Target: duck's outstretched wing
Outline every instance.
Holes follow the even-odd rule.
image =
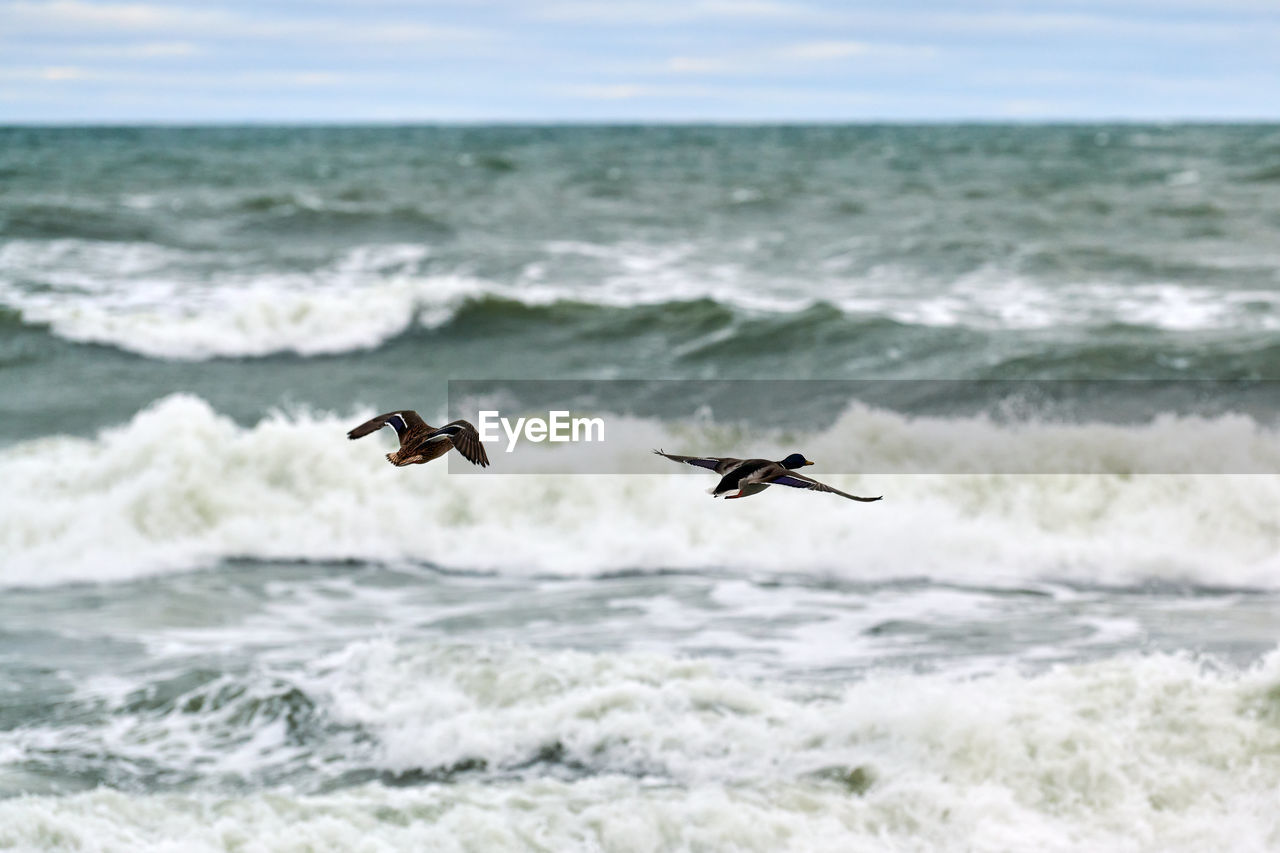
[[[456,420],[429,433],[425,438],[426,442],[448,439],[456,450],[467,460],[481,467],[486,467],[490,464],[489,459],[475,427],[470,423],[464,420]]]
[[[348,438],[353,440],[363,437],[376,431],[387,425],[391,425],[395,430],[398,437],[402,439],[407,432],[417,427],[428,428],[424,420],[413,410],[400,410],[379,415],[349,431]]]
[[[793,471],[788,471],[787,473],[769,480],[769,485],[781,485],[821,492],[832,493],[854,501],[867,502],[880,501],[884,496],[870,497],[862,497],[850,494],[834,488]]]
[[[686,464],[711,470],[722,475],[742,462],[741,459],[726,457],[700,457],[669,454],[659,449],[655,449],[652,453],[659,455],[676,462]]]

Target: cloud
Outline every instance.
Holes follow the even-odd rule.
[[[100,4],[81,2],[77,0],[52,0],[48,2],[31,2],[27,0],[19,0],[0,7],[0,14],[13,26],[25,26],[29,29],[57,29],[64,33],[68,31],[107,31],[112,33],[163,30],[193,30],[223,26],[232,18],[223,11],[140,4]]]
[[[201,52],[201,48],[190,42],[175,41],[177,42],[156,42],[125,46],[117,49],[117,55],[142,58],[175,57],[193,56]]]
[[[66,60],[150,60],[183,59],[201,55],[206,52],[204,48],[190,41],[157,41],[119,44],[73,44],[60,46],[58,52],[60,57]]]
[[[204,71],[168,73],[159,78],[153,72],[76,66],[47,66],[0,69],[0,81],[96,84],[135,86],[142,84],[153,90],[201,90],[205,91],[270,88],[307,88],[353,86],[383,87],[395,83],[398,78],[394,74],[371,72],[338,72],[320,69],[252,70],[225,72]]]
[[[1280,40],[1274,0],[980,0],[964,6],[945,0],[890,5],[866,0],[553,0],[291,0],[273,3],[232,0],[0,0],[0,87],[24,106],[3,111],[16,121],[83,117],[239,119],[284,110],[326,119],[390,114],[426,118],[468,115],[502,119],[725,117],[760,120],[970,117],[1276,116],[1280,66],[1272,46]]]
[[[778,57],[802,60],[823,60],[838,59],[867,54],[876,50],[879,46],[857,41],[818,41],[789,45],[774,51]]]
[[[52,81],[71,80],[79,79],[84,76],[83,70],[75,67],[50,67],[39,70],[39,76],[43,79]]]
[[[1268,36],[1280,34],[1280,27],[1274,15],[1259,20],[1235,18],[1215,13],[1211,20],[1146,13],[1116,2],[1097,12],[1063,11],[1048,7],[1033,11],[979,11],[977,7],[964,13],[924,11],[871,11],[851,10],[831,13],[827,25],[834,27],[950,34],[960,37],[1018,37],[1047,36],[1057,38],[1088,35],[1137,39],[1147,42],[1153,39],[1174,40],[1222,40],[1256,36],[1263,32]]]
[[[1274,14],[1276,0],[1128,0],[1109,2],[1044,3],[1020,9],[1002,4],[977,2],[958,12],[912,4],[892,5],[850,2],[785,2],[781,0],[645,0],[615,0],[565,0],[538,7],[531,14],[536,18],[586,25],[637,25],[665,27],[702,22],[749,24],[754,21],[803,26],[822,32],[865,32],[872,30],[919,34],[925,32],[994,37],[1047,35],[1053,37],[1091,34],[1137,38],[1225,40],[1257,33],[1258,28],[1280,36],[1280,27]],[[1170,8],[1178,8],[1182,14],[1169,15]]]
[[[1124,0],[1125,5],[1131,8],[1152,10],[1158,13],[1166,13],[1173,10],[1219,16],[1225,13],[1241,14],[1262,13],[1273,15],[1276,10],[1275,0]],[[1108,10],[1116,9],[1117,3],[1113,0],[1095,0],[1091,3],[1085,0],[1083,5],[1087,6],[1091,5]]]
[[[641,84],[606,84],[604,85],[585,85],[564,87],[558,92],[570,97],[594,100],[628,100],[644,98],[696,98],[713,96],[717,91],[708,87]]]
[[[186,41],[193,35],[205,38],[288,41],[293,46],[301,41],[349,44],[417,44],[425,42],[452,45],[490,38],[494,33],[476,28],[429,25],[401,19],[380,21],[361,16],[350,18],[297,16],[288,18],[238,14],[228,10],[142,4],[87,3],[80,0],[52,0],[44,3],[20,0],[0,6],[0,32],[6,35],[25,34],[59,38],[109,36],[162,33],[172,34],[175,42]]]
[[[713,100],[719,102],[749,104],[763,102],[793,104],[806,102],[848,105],[870,104],[878,99],[874,94],[846,89],[818,91],[784,86],[763,86],[658,84],[626,83],[611,85],[590,85],[561,87],[552,94],[593,101],[618,101],[671,99],[684,100]]]
[[[86,79],[89,75],[84,69],[74,66],[44,66],[42,67],[31,67],[9,68],[0,69],[0,80],[11,81],[40,81],[55,82],[81,80]]]
[[[751,75],[755,76],[791,73],[816,65],[837,63],[847,60],[877,61],[888,60],[917,61],[934,57],[939,51],[931,45],[906,45],[847,40],[802,41],[753,51],[715,56],[678,56],[668,59],[658,70],[662,73],[696,75]]]
[[[687,2],[673,2],[618,0],[614,2],[600,2],[559,2],[550,4],[535,11],[532,16],[543,19],[578,22],[643,24],[657,26],[685,23],[698,20],[727,19],[740,20],[749,19],[794,17],[799,14],[807,14],[812,10],[805,5],[774,0],[691,0]]]
[[[1041,98],[1022,98],[1005,100],[996,104],[996,111],[1003,117],[1027,119],[1046,118],[1079,108],[1079,104],[1070,104],[1066,102]]]

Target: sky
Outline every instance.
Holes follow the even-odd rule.
[[[709,122],[1051,120],[1280,120],[1280,0],[933,0],[886,2],[819,0],[417,0],[205,0],[201,2],[96,2],[92,0],[0,0],[0,123],[413,122],[615,122],[642,121]]]

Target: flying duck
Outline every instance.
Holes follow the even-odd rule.
[[[670,454],[655,449],[654,453],[673,461],[711,470],[723,477],[710,492],[714,497],[740,498],[759,493],[771,485],[781,485],[821,492],[833,493],[852,500],[863,502],[872,502],[881,500],[883,496],[871,497],[859,497],[839,490],[800,474],[794,473],[794,469],[815,464],[800,453],[792,453],[781,461],[711,457],[699,457]],[[737,494],[728,494],[736,489]]]
[[[431,427],[413,410],[400,410],[376,416],[348,432],[348,439],[358,439],[389,425],[396,430],[401,445],[396,452],[387,454],[388,461],[397,466],[425,463],[443,455],[453,448],[469,461],[482,467],[489,466],[489,460],[475,426],[464,420],[457,420],[438,428]]]

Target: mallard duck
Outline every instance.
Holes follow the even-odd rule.
[[[358,439],[389,425],[396,430],[401,445],[396,452],[387,454],[388,461],[397,466],[425,463],[441,456],[454,447],[467,460],[482,467],[489,466],[489,460],[475,426],[464,420],[457,420],[438,428],[431,427],[414,410],[400,410],[376,416],[348,432],[348,439]]]
[[[654,453],[676,462],[709,469],[722,476],[721,481],[709,492],[715,497],[740,498],[759,493],[771,485],[781,485],[821,492],[831,493],[859,502],[872,502],[881,500],[883,496],[871,497],[860,497],[839,490],[795,472],[794,469],[815,464],[800,453],[793,453],[778,462],[761,459],[741,459],[726,457],[699,457],[670,454],[655,449]],[[728,494],[736,489],[737,494]]]

